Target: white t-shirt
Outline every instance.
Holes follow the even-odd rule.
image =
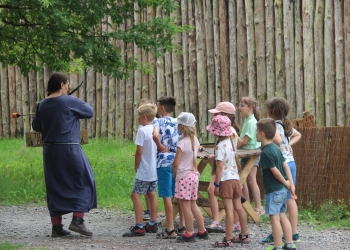
[[[222,141],[216,146],[215,151],[215,160],[218,160],[223,162],[223,170],[222,174],[221,181],[232,180],[232,179],[237,180],[241,179],[240,178],[238,173],[238,169],[237,164],[235,158],[235,153],[233,149],[232,144],[230,139],[227,139]]]
[[[147,125],[139,128],[136,135],[135,144],[139,146],[142,146],[142,150],[141,159],[136,175],[136,179],[149,182],[155,181],[157,180],[156,159],[157,148],[152,136],[153,130],[153,125]]]
[[[176,179],[178,180],[185,177],[190,174],[194,173],[199,175],[199,172],[194,168],[193,163],[193,157],[197,158],[198,149],[200,145],[198,140],[195,136],[194,139],[194,151],[192,151],[191,139],[189,137],[185,137],[178,142],[177,146],[182,152],[181,159],[176,174]]]
[[[284,158],[287,163],[293,161],[295,161],[293,156],[291,153],[291,148],[289,144],[289,142],[290,138],[288,138],[285,136],[285,132],[283,127],[284,126],[280,125],[284,123],[280,120],[276,120],[276,131],[280,134],[282,141],[281,145],[279,146],[281,151]],[[296,130],[293,128],[291,137],[295,132]]]

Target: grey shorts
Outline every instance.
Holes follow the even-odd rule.
[[[157,182],[158,181],[155,181],[149,182],[136,179],[135,179],[133,187],[132,192],[138,194],[143,194],[143,195],[147,193],[148,192],[156,192]]]

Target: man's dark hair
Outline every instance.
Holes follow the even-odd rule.
[[[264,132],[266,138],[270,140],[273,139],[276,133],[276,127],[275,120],[271,118],[262,118],[264,119],[260,119],[257,124],[257,129],[260,131]]]
[[[48,95],[49,95],[61,89],[61,85],[62,81],[65,85],[68,81],[68,76],[65,74],[61,72],[56,72],[52,74],[48,82],[47,91]]]
[[[171,96],[164,96],[160,98],[157,101],[158,104],[164,107],[167,113],[171,113],[174,112],[176,104],[176,98]]]

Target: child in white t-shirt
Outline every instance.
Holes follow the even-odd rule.
[[[213,164],[213,170],[216,173],[215,190],[214,194],[221,197],[225,209],[226,217],[226,236],[222,242],[214,242],[212,245],[216,247],[229,247],[233,246],[233,243],[249,243],[250,241],[247,232],[247,222],[246,213],[241,204],[241,199],[242,191],[240,182],[239,171],[240,166],[236,161],[234,144],[230,138],[233,132],[230,128],[232,123],[228,117],[220,115],[215,115],[210,123],[207,127],[207,130],[218,138],[218,139],[215,149],[215,160]],[[233,239],[232,237],[232,232],[233,216],[232,209],[234,208],[238,215],[241,225],[241,234]]]
[[[155,143],[153,140],[153,127],[152,122],[156,114],[156,107],[151,104],[146,104],[138,107],[138,120],[140,125],[142,125],[137,132],[135,143],[137,147],[135,155],[135,161],[134,170],[136,171],[136,175],[131,197],[134,206],[136,225],[130,228],[130,230],[122,235],[125,237],[144,236],[145,232],[156,233],[158,229],[156,222],[158,207],[158,201],[156,195],[157,180],[156,159],[156,152],[157,148]],[[150,220],[144,227],[143,222],[143,209],[140,196],[146,194],[150,200],[151,208]]]
[[[196,158],[199,146],[200,145],[196,136],[196,130],[195,126],[196,122],[195,118],[192,113],[183,112],[175,119],[171,122],[178,123],[178,131],[182,133],[184,138],[178,142],[175,158],[173,164],[173,174],[176,181],[175,184],[175,197],[182,206],[184,215],[186,229],[185,233],[177,238],[177,242],[189,242],[196,241],[196,237],[204,239],[208,239],[208,233],[204,226],[204,220],[201,212],[196,203],[199,183],[199,173],[197,170]],[[198,225],[198,232],[194,233],[193,216],[194,216]]]

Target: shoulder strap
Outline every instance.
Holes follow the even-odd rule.
[[[280,122],[275,122],[279,124],[283,127],[284,133],[286,129],[284,124]],[[288,136],[286,136],[287,140],[288,140],[288,144],[289,144],[289,140],[290,141]]]

